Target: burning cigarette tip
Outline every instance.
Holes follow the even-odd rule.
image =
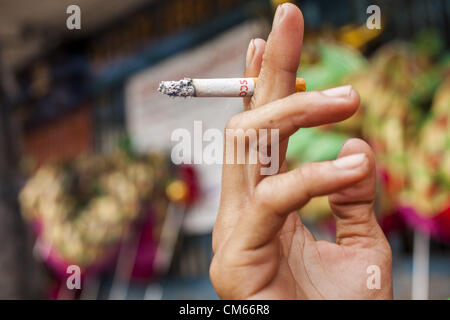
[[[195,89],[192,78],[185,78],[178,81],[163,81],[159,83],[158,91],[169,96],[174,97],[190,97],[195,96]]]

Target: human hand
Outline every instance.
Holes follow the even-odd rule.
[[[359,104],[359,95],[349,85],[320,92],[295,93],[295,79],[301,51],[303,34],[303,18],[299,9],[291,4],[284,4],[277,9],[271,34],[266,42],[257,38],[250,43],[247,55],[246,77],[258,77],[258,83],[253,97],[244,99],[245,111],[231,118],[226,129],[279,129],[279,161],[281,168],[277,174],[269,176],[261,176],[261,164],[229,164],[224,161],[223,170],[221,203],[213,234],[213,250],[215,254],[210,269],[211,280],[219,297],[227,299],[392,299],[392,260],[390,247],[376,220],[373,208],[376,182],[374,157],[370,147],[360,139],[351,139],[344,144],[337,160],[317,163],[308,163],[297,169],[285,173],[285,153],[290,135],[300,128],[316,126],[346,119],[355,112]],[[306,204],[313,196],[329,195],[329,200],[336,222],[336,243],[315,240],[302,223],[296,211]],[[372,265],[379,266],[381,285],[379,289],[369,289],[367,285],[367,268]],[[235,143],[226,138],[225,158],[230,143]]]

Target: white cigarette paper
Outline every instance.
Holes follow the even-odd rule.
[[[229,78],[223,79],[193,79],[193,83],[195,88],[195,93],[197,97],[244,97],[253,95],[255,84],[253,78]]]
[[[208,79],[194,79],[186,78],[179,81],[162,81],[158,89],[159,92],[172,96],[190,97],[245,97],[253,95],[255,87],[255,82],[254,78],[230,78]]]

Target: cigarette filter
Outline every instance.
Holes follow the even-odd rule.
[[[207,79],[197,79],[185,78],[179,81],[162,81],[159,86],[158,91],[164,94],[174,97],[249,97],[253,95],[257,82],[257,78],[229,78]],[[296,78],[296,92],[301,92],[306,90],[305,80],[302,78]]]

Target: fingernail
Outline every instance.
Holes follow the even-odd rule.
[[[347,97],[350,95],[352,88],[352,86],[350,85],[345,85],[347,86],[342,86],[329,89],[322,91],[322,93],[328,96],[339,97]]]
[[[339,168],[344,169],[353,169],[359,166],[360,166],[366,161],[367,157],[364,153],[358,153],[360,154],[355,154],[343,157],[333,161],[334,165]]]
[[[249,66],[252,60],[255,50],[254,39],[252,39],[249,44],[246,57],[246,67],[250,67]]]
[[[276,10],[274,19],[273,23],[273,27],[276,27],[281,21],[284,14],[284,9],[285,5],[283,4],[281,5],[279,5]]]

